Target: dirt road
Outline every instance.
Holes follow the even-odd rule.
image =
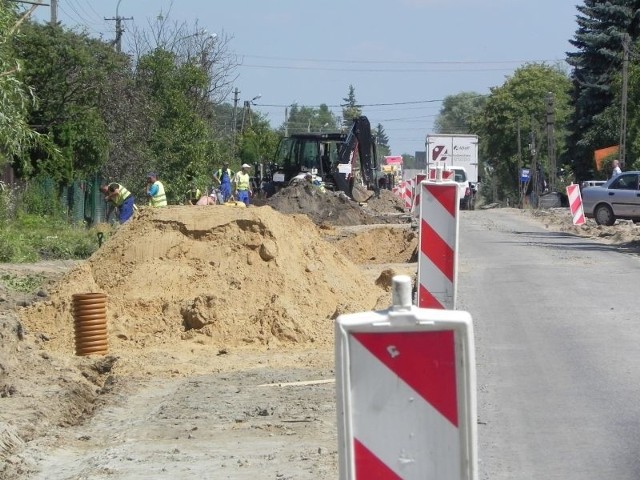
[[[327,369],[288,369],[257,368],[236,372],[176,379],[154,380],[122,386],[106,400],[107,404],[87,424],[55,432],[54,437],[33,443],[25,454],[36,462],[40,471],[33,479],[86,479],[116,478],[139,479],[162,478],[246,479],[336,479],[337,462],[333,373]]]

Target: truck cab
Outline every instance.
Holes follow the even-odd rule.
[[[464,167],[458,167],[454,166],[449,168],[454,172],[454,181],[458,184],[460,208],[462,210],[473,210],[475,207],[475,189],[473,184],[469,181],[467,173]]]

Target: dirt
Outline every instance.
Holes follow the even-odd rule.
[[[376,199],[363,206],[347,204],[346,213],[336,213],[325,205],[343,201],[338,198],[319,197],[301,209],[302,193],[290,191],[289,214],[270,206],[241,209],[223,206],[183,207],[141,211],[131,223],[121,227],[89,261],[0,267],[12,279],[41,275],[40,284],[30,292],[16,292],[14,282],[0,282],[0,478],[20,478],[54,466],[41,449],[61,447],[82,457],[89,454],[114,475],[143,479],[146,465],[123,466],[132,444],[105,460],[101,447],[123,436],[128,425],[96,417],[94,436],[85,439],[81,429],[90,427],[94,410],[143,412],[150,395],[161,399],[168,410],[163,424],[152,414],[149,428],[218,445],[220,452],[214,459],[196,443],[174,448],[215,464],[235,478],[229,465],[244,461],[263,466],[271,478],[335,478],[335,427],[325,422],[334,407],[317,395],[324,382],[293,391],[257,390],[256,384],[333,378],[333,320],[339,313],[384,308],[390,302],[389,286],[394,273],[416,274],[417,232],[410,222],[398,223],[394,200]],[[75,357],[71,294],[92,291],[108,294],[109,356]],[[573,227],[566,208],[543,211],[520,211],[523,217],[552,231],[561,231],[619,245],[622,251],[639,252],[640,230],[631,222],[620,222],[612,227],[599,227],[589,220],[585,227]],[[163,462],[173,458],[177,475],[189,475],[191,463],[182,464],[173,450],[158,452]],[[209,428],[191,431],[185,425],[185,418],[209,418]],[[192,404],[197,388],[204,388],[210,405]],[[80,469],[55,478],[91,478]],[[217,431],[225,421],[237,425],[221,437]],[[302,456],[300,471],[291,470],[290,459]],[[386,216],[393,221],[370,224],[372,218]],[[257,445],[273,454],[257,455]],[[206,412],[220,412],[210,418]]]
[[[359,204],[341,192],[323,191],[310,184],[295,184],[280,191],[268,200],[267,204],[282,213],[291,214],[306,214],[315,223],[321,225],[325,224],[339,226],[370,224],[401,223],[406,223],[411,220],[406,214],[400,201],[390,190],[381,190],[364,204]]]

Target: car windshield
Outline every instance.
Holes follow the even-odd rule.
[[[462,170],[455,170],[454,173],[454,178],[455,182],[464,182],[467,180],[466,175],[466,173]]]

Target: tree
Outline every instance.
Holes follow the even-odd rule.
[[[391,154],[391,150],[389,144],[389,139],[384,129],[383,125],[379,123],[374,131],[374,135],[376,139],[378,154],[380,157],[387,156]]]
[[[539,160],[545,165],[547,159],[545,145],[547,145],[546,131],[543,127],[546,121],[546,98],[549,93],[553,94],[555,109],[555,137],[556,151],[561,159],[565,151],[566,123],[570,113],[569,100],[570,81],[565,73],[558,68],[542,64],[529,64],[517,69],[512,77],[508,78],[502,86],[492,88],[482,112],[471,122],[473,130],[480,136],[480,152],[487,171],[491,171],[493,175],[483,175],[483,183],[492,183],[501,198],[510,197],[517,198],[519,177],[518,167],[522,159],[522,166],[531,162],[531,151],[523,152],[523,158],[519,159],[518,144],[518,128],[520,128],[522,142],[525,146],[530,143],[530,133],[535,136]]]
[[[472,134],[472,123],[485,106],[487,97],[475,92],[462,92],[457,94],[445,97],[439,113],[435,121],[435,129],[436,133],[447,134]]]
[[[347,97],[343,98],[342,113],[342,122],[344,127],[350,127],[350,126],[354,119],[362,115],[362,109],[357,103],[355,95],[355,89],[353,85],[349,85]]]
[[[290,107],[286,126],[289,133],[320,132],[334,131],[338,130],[337,120],[331,112],[326,104],[321,104],[319,108],[300,106],[293,104]]]
[[[610,119],[599,118],[608,106],[612,105],[615,95],[612,89],[612,79],[621,69],[624,37],[628,34],[634,43],[640,32],[640,18],[637,13],[640,8],[640,0],[612,0],[605,2],[598,0],[584,0],[584,4],[577,6],[579,13],[577,17],[578,28],[570,42],[578,51],[567,53],[567,61],[574,68],[571,77],[573,85],[572,98],[573,112],[568,140],[569,152],[578,179],[584,179],[592,175],[593,150],[619,143],[619,129],[612,128]]]
[[[109,140],[102,109],[111,107],[100,103],[103,98],[108,97],[112,87],[111,76],[113,72],[127,69],[126,57],[118,55],[105,43],[74,32],[65,30],[59,26],[42,25],[31,23],[24,28],[24,34],[16,43],[16,49],[25,60],[22,75],[24,82],[33,88],[38,101],[30,110],[29,120],[40,132],[49,136],[58,146],[63,155],[57,156],[37,148],[31,150],[31,169],[27,169],[21,173],[44,174],[56,180],[62,185],[80,176],[97,173],[108,160]]]
[[[22,170],[28,169],[28,164],[25,160],[30,149],[38,148],[52,156],[60,154],[46,136],[40,135],[29,126],[29,109],[33,107],[35,103],[33,92],[24,82],[24,77],[20,74],[24,63],[14,45],[22,37],[19,27],[29,13],[25,13],[21,19],[18,15],[16,5],[0,0],[0,154],[0,170],[7,164],[12,161]]]

